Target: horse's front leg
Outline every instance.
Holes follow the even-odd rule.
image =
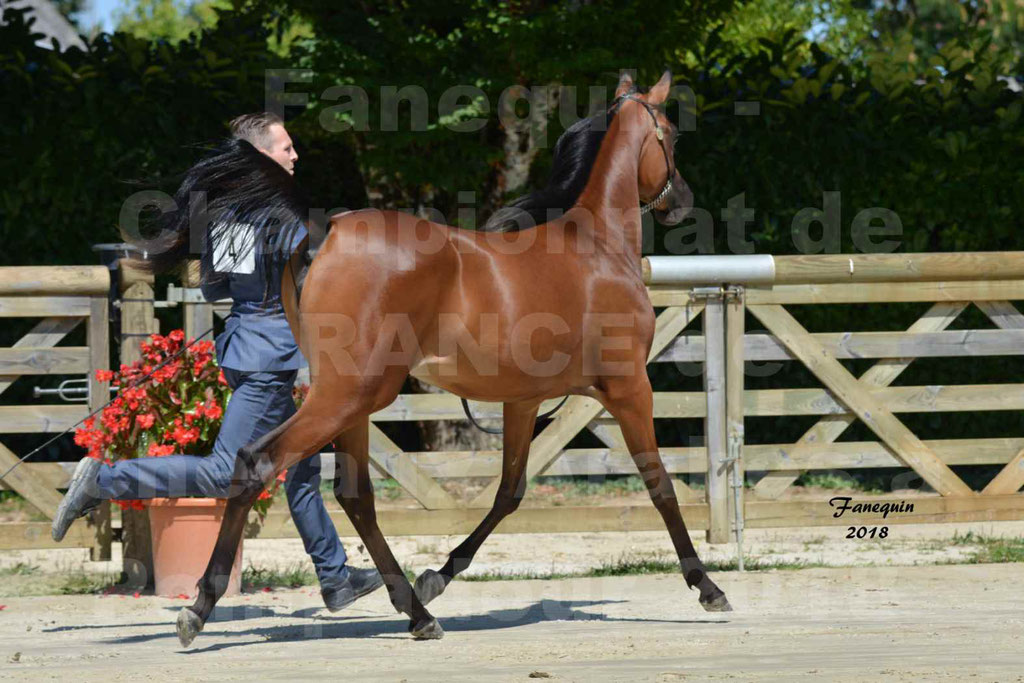
[[[603,402],[618,422],[631,455],[644,481],[653,503],[665,522],[676,550],[686,583],[690,588],[697,587],[700,592],[699,601],[706,611],[732,611],[724,593],[710,578],[694,547],[683,519],[671,480],[660,456],[655,436],[653,420],[653,394],[645,371],[631,386],[617,387],[607,392]]]
[[[447,561],[440,571],[426,570],[416,579],[416,592],[425,605],[442,593],[456,575],[468,568],[480,546],[503,519],[517,509],[525,491],[526,480],[524,475],[539,404],[515,404],[505,403],[503,410],[503,463],[500,483],[492,508],[482,521],[466,539],[451,552]]]

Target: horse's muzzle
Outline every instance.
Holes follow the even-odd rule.
[[[675,225],[681,222],[693,207],[693,194],[688,185],[677,171],[674,176],[671,190],[666,200],[666,209],[654,209],[655,218],[663,225]]]

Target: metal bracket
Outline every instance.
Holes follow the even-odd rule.
[[[741,494],[743,487],[743,482],[738,473],[737,463],[741,461],[743,440],[740,434],[730,434],[727,443],[727,457],[722,460],[723,464],[729,468],[730,486],[733,491],[734,522],[733,526],[736,542],[738,571],[744,571],[743,541],[744,519]]]
[[[231,298],[218,300],[214,302],[210,302],[203,296],[201,288],[195,287],[180,287],[173,284],[168,284],[166,296],[166,301],[171,305],[175,305],[178,303],[193,303],[208,304],[231,303]]]
[[[39,398],[43,396],[56,395],[66,402],[84,402],[88,400],[89,387],[88,386],[88,377],[84,378],[72,378],[62,381],[57,388],[44,388],[37,386],[33,387],[33,398]],[[116,393],[120,387],[117,386],[109,386],[110,393]]]
[[[745,294],[745,287],[738,285],[724,285],[722,286],[708,286],[694,287],[690,289],[689,296],[691,301],[724,300],[722,301],[735,300],[742,301]]]
[[[725,289],[725,293],[724,295],[726,300],[732,300],[740,302],[744,302],[745,292],[745,288],[741,285],[728,285]]]
[[[690,290],[689,295],[691,301],[705,301],[713,299],[722,299],[726,293],[722,286],[703,286],[701,287],[695,287]]]

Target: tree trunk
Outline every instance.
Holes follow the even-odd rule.
[[[542,148],[553,146],[553,141],[547,139],[547,130],[548,118],[557,106],[562,86],[556,84],[536,87],[529,97],[530,103],[529,116],[522,118],[515,117],[510,110],[515,101],[510,98],[499,111],[505,135],[503,144],[504,158],[487,202],[491,207],[498,208],[503,204],[503,199],[506,194],[520,190],[526,186],[533,161]]]

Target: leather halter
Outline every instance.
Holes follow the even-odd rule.
[[[636,102],[643,106],[651,117],[655,127],[655,133],[664,155],[668,174],[665,185],[655,198],[640,207],[641,216],[647,214],[668,195],[672,188],[672,181],[675,171],[669,157],[664,141],[665,136],[651,105],[631,94],[627,93],[618,97],[613,103],[611,109],[619,107],[624,99],[628,99]]]

